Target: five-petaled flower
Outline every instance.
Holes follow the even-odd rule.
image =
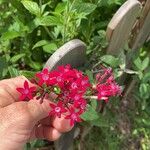
[[[68,110],[65,109],[62,101],[59,101],[56,105],[52,103],[50,103],[50,106],[52,109],[49,113],[50,116],[56,116],[60,118],[61,118],[61,114],[66,112]]]
[[[81,113],[80,111],[78,112],[77,113],[73,107],[70,107],[69,112],[71,113],[64,118],[66,119],[70,119],[70,125],[73,126],[75,122],[81,122],[82,121],[80,117]]]
[[[121,88],[115,81],[114,77],[112,73],[112,69],[110,68],[105,68],[103,67],[102,73],[98,73],[96,76],[96,88],[97,92],[98,100],[105,100],[105,102],[108,102],[109,97],[120,95],[121,95]]]
[[[25,81],[24,84],[24,88],[19,88],[21,87],[16,88],[17,91],[21,93],[20,100],[29,100],[33,98],[33,95],[36,90],[36,87],[35,86],[29,87],[29,85],[27,81]]]
[[[45,83],[46,84],[48,84],[49,80],[49,73],[47,68],[45,68],[41,71],[43,72],[36,73],[36,77],[39,79],[38,83],[40,86]]]

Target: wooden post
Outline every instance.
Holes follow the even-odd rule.
[[[141,4],[139,1],[135,0],[128,0],[123,4],[115,14],[112,19],[108,25],[106,33],[107,39],[109,43],[109,45],[107,49],[107,53],[110,54],[118,56],[120,52],[121,49],[124,48],[125,45],[128,41],[128,39],[130,35],[131,31],[136,20],[139,15],[139,13],[141,10]]]
[[[133,41],[132,43],[131,46],[132,44],[131,48],[133,51],[137,50],[142,47],[142,46],[149,36],[150,34],[150,0],[147,0],[144,7],[143,7],[141,15],[139,20],[138,21],[139,27],[138,32],[134,39],[134,43]]]
[[[86,47],[84,43],[81,41],[77,39],[73,39],[75,40],[72,40],[68,42],[61,47],[54,53],[53,54],[48,60],[45,65],[44,68],[46,67],[47,68],[50,70],[52,70],[56,68],[56,67],[60,65],[71,64],[72,67],[77,67],[82,66],[85,62],[86,51]]]

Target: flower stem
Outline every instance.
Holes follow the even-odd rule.
[[[98,97],[99,96],[95,96],[91,95],[93,96],[84,96],[85,99],[96,99],[97,101]]]

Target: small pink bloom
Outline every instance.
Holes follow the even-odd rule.
[[[67,112],[67,111],[63,105],[62,101],[59,101],[56,105],[51,103],[50,102],[50,106],[52,109],[49,114],[49,115],[53,115],[58,117],[61,118],[61,114]]]
[[[72,106],[69,111],[71,113],[64,118],[66,119],[70,119],[70,125],[73,126],[75,122],[81,122],[82,121],[80,117],[81,112],[80,114],[80,112],[75,112],[75,110]]]
[[[118,85],[117,84],[115,80],[112,72],[112,68],[105,68],[103,65],[102,67],[102,72],[97,74],[96,77],[96,86],[95,84],[96,90],[97,95],[96,93],[97,97],[98,95],[98,100],[105,100],[105,102],[108,102],[108,99],[113,96],[121,95],[121,87]],[[92,89],[95,90],[95,88]]]
[[[48,84],[49,80],[49,73],[47,68],[45,68],[41,71],[43,72],[36,73],[36,77],[40,78],[39,79],[39,82],[38,83],[40,86],[45,83]]]
[[[83,91],[86,91],[87,89],[88,88],[92,85],[90,84],[88,76],[84,76],[81,80],[81,82],[80,86]]]
[[[36,88],[37,87],[32,86],[34,87],[29,87],[29,85],[27,81],[25,81],[24,84],[24,88],[16,88],[17,91],[21,93],[20,100],[29,100],[33,98],[33,93],[35,92]]]
[[[69,64],[65,66],[60,66],[57,68],[59,72],[64,73],[69,72],[71,68],[71,66]]]

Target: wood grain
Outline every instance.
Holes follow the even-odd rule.
[[[143,9],[142,10],[141,16],[139,20],[139,26],[140,24],[139,29],[139,31],[136,37],[135,38],[131,48],[133,51],[137,50],[142,47],[142,46],[144,43],[148,38],[150,34],[150,0],[147,0]]]
[[[84,64],[85,60],[86,48],[85,44],[81,41],[77,39],[73,39],[75,40],[72,40],[68,42],[61,47],[54,53],[53,54],[47,61],[44,67],[45,68],[49,68],[47,69],[52,70],[54,69],[58,66],[60,65],[71,64],[72,67],[78,67]]]
[[[135,0],[128,0],[123,4],[113,17],[109,24],[108,25],[106,33],[107,39],[109,43],[109,45],[107,49],[107,53],[115,55],[118,55],[121,48],[123,48],[128,41],[129,36],[133,26],[136,20],[138,15],[141,10],[141,3],[139,1]]]

